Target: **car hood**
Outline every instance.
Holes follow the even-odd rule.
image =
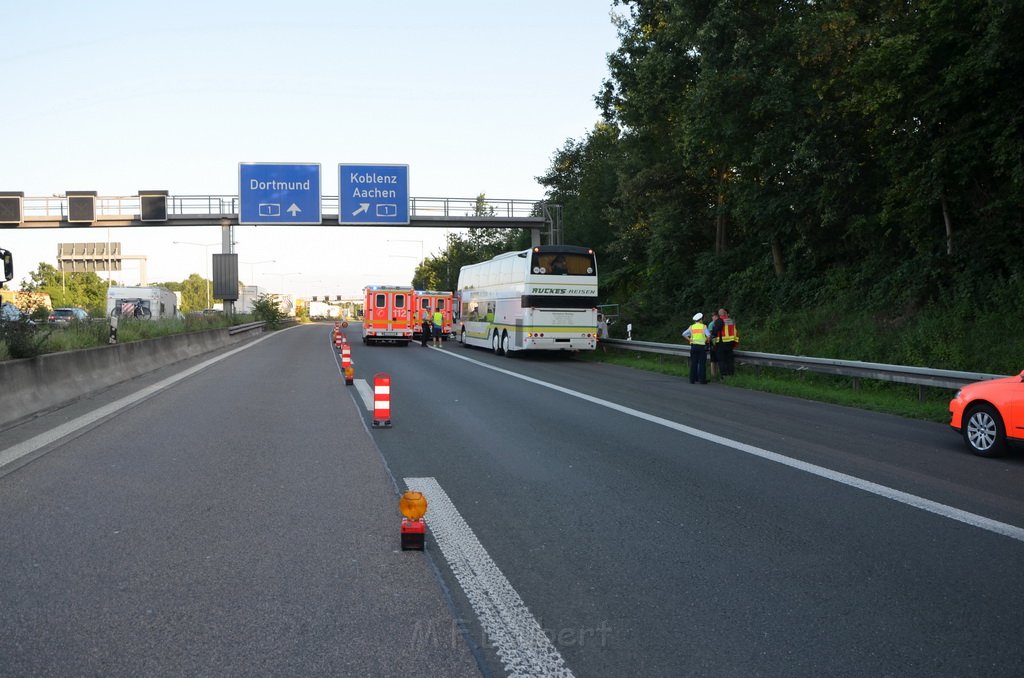
[[[1019,374],[1013,376],[993,379],[980,382],[975,382],[964,386],[960,389],[962,394],[970,394],[979,390],[983,390],[995,387],[1000,388],[1004,385],[1015,383],[1021,383],[1022,378]]]

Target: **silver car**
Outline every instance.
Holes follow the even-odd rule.
[[[48,315],[48,322],[52,324],[61,324],[65,325],[74,322],[88,322],[90,318],[89,314],[84,309],[78,308],[56,308]]]

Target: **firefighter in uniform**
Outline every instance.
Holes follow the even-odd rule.
[[[718,353],[719,368],[722,377],[734,375],[734,350],[739,342],[738,330],[734,321],[728,314],[727,310],[723,308],[719,310],[719,324],[716,331],[717,339],[716,349]]]
[[[689,373],[689,380],[691,384],[696,383],[706,384],[706,349],[708,341],[707,328],[702,322],[703,314],[699,312],[693,316],[693,324],[683,331],[682,336],[688,340],[690,344]]]

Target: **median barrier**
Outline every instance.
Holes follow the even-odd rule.
[[[29,359],[0,361],[0,428],[5,428],[36,415],[61,407],[79,398],[177,362],[245,341],[262,332],[262,324],[248,324],[241,333],[234,328],[223,328],[168,336],[73,351],[45,354]]]

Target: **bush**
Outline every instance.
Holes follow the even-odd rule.
[[[267,323],[268,329],[274,330],[278,329],[284,319],[284,315],[280,309],[278,301],[269,295],[265,294],[258,297],[253,303],[253,316],[256,321],[263,321]]]
[[[0,320],[0,343],[4,344],[9,358],[18,359],[35,357],[45,352],[43,347],[51,331],[42,328],[27,316],[22,316],[19,320]]]

